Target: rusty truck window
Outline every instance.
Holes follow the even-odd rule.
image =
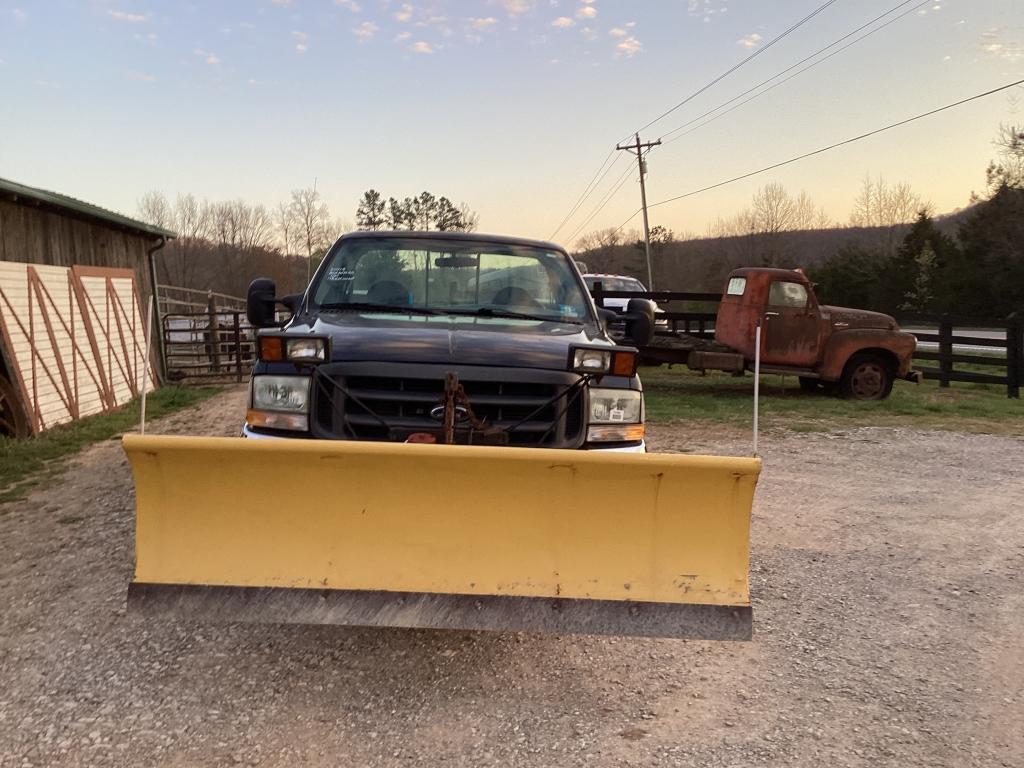
[[[727,288],[726,295],[732,295],[739,296],[744,293],[746,284],[746,277],[734,277],[729,280]]]
[[[775,281],[771,284],[769,294],[769,305],[779,307],[802,308],[806,307],[807,301],[807,290],[803,284],[792,282]]]

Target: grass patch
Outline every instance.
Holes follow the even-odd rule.
[[[949,389],[941,389],[936,382],[928,381],[918,385],[898,380],[889,399],[879,402],[853,401],[820,392],[806,393],[800,390],[796,376],[762,375],[761,424],[764,429],[786,429],[799,432],[821,431],[862,426],[895,426],[1024,436],[1024,400],[1007,399],[1004,385],[953,383]],[[642,367],[640,374],[644,384],[647,419],[652,422],[680,420],[749,427],[752,417],[753,376],[742,377],[710,372],[704,376],[680,366]]]
[[[37,437],[21,440],[0,437],[0,503],[20,499],[31,489],[57,473],[61,467],[58,460],[77,452],[88,445],[111,438],[120,433],[133,428],[138,424],[140,402],[134,400],[115,411],[90,417],[45,431]],[[147,420],[158,418],[202,401],[221,391],[219,387],[186,387],[166,386],[147,395]]]

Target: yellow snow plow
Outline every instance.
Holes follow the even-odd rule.
[[[204,437],[126,436],[123,443],[133,469],[137,498],[135,575],[129,589],[129,607],[144,613],[186,619],[559,632],[739,640],[752,635],[748,575],[750,513],[761,460],[748,458],[322,440],[250,440]]]

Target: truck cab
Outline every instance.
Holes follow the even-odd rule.
[[[481,234],[404,232],[358,232],[345,235],[330,249],[303,295],[277,298],[274,283],[264,279],[253,281],[248,294],[248,320],[260,330],[244,437],[262,437],[474,444],[573,449],[644,451],[644,406],[635,348],[616,344],[608,334],[609,315],[597,309],[571,257],[552,243]],[[653,333],[653,312],[630,318],[629,332],[647,338]],[[284,303],[294,314],[283,326],[275,320],[275,305]]]
[[[797,375],[804,389],[814,389],[820,384],[838,384],[844,395],[857,399],[883,399],[889,395],[895,378],[919,381],[919,374],[910,368],[917,338],[900,329],[894,318],[881,313],[819,304],[812,284],[800,270],[741,268],[730,273],[720,304],[715,325],[715,340],[721,348],[710,352],[693,352],[688,361],[689,367],[698,370],[721,367],[733,371],[753,368],[756,327],[761,326],[761,371]]]

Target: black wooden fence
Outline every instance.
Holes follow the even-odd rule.
[[[1007,397],[1018,398],[1024,380],[1024,313],[1016,313],[1008,318],[974,318],[959,316],[900,313],[896,318],[902,327],[911,329],[920,343],[914,359],[938,365],[914,367],[923,372],[925,378],[938,381],[940,387],[949,387],[951,382],[988,383],[1007,387]],[[713,338],[716,314],[709,305],[718,305],[721,294],[663,291],[643,292],[606,291],[598,287],[591,292],[599,306],[608,298],[641,298],[655,300],[665,311],[657,316],[668,325],[655,331],[660,335],[684,334],[701,338]],[[674,309],[674,305],[705,305],[695,309]],[[963,365],[986,368],[988,372],[958,368]],[[921,346],[937,344],[936,351]]]

